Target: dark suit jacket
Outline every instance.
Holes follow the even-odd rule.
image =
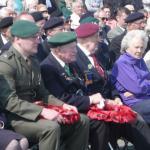
[[[41,71],[44,82],[45,85],[49,92],[56,96],[56,97],[61,99],[65,102],[69,104],[74,105],[80,110],[78,111],[84,111],[89,109],[90,102],[89,101],[89,97],[87,96],[80,96],[76,94],[75,95],[76,91],[80,89],[80,85],[79,82],[81,81],[78,81],[75,79],[72,80],[71,78],[67,77],[67,75],[64,69],[55,58],[51,53],[50,53],[48,57],[41,63]],[[73,71],[72,72],[73,74]],[[82,89],[82,86],[81,87]]]
[[[50,45],[49,47],[48,43],[46,38],[45,40],[40,42],[38,45],[38,51],[36,55],[38,60],[40,61],[38,62],[42,62],[49,54],[50,50]]]
[[[55,0],[50,0],[50,1],[52,5],[52,7],[48,7],[48,13],[50,14],[54,12],[54,11],[58,11],[58,7]],[[39,0],[39,3],[45,4],[46,6],[46,0]]]
[[[4,44],[2,38],[0,33],[0,50],[1,48]]]
[[[118,95],[118,93],[111,84],[110,79],[109,81],[109,77],[105,71],[105,73],[105,77],[106,75],[107,79],[102,78],[98,73],[96,69],[93,66],[90,70],[89,67],[90,64],[91,66],[91,63],[87,57],[77,45],[78,54],[77,52],[77,59],[75,63],[78,68],[76,69],[78,73],[81,78],[85,78],[85,73],[86,71],[90,71],[92,73],[92,77],[93,83],[89,85],[88,86],[88,92],[92,94],[99,92],[103,95],[104,98],[112,98],[117,95]],[[99,63],[102,67],[105,70],[105,68],[107,65],[104,59],[102,59],[104,58],[99,56],[101,55],[97,55],[97,59]],[[113,89],[113,93],[112,91]]]
[[[113,65],[115,61],[119,58],[120,54],[121,44],[122,40],[126,33],[126,31],[124,32],[120,35],[112,39],[112,40],[109,46],[110,58]]]
[[[101,59],[105,69],[108,71],[112,70],[111,69],[111,65],[112,67],[111,62],[109,51],[109,48],[107,44],[103,42],[99,42],[98,45],[98,50],[96,52],[97,58],[98,56],[100,60]]]
[[[2,46],[0,50],[1,50],[0,53],[1,56],[5,51],[8,51],[12,44],[10,41],[8,42],[4,45]]]
[[[116,26],[116,27],[108,32],[107,36],[109,40],[110,43],[111,41],[111,40],[117,36],[121,35],[124,31],[118,26]]]
[[[128,4],[133,4],[135,8],[135,10],[138,10],[143,8],[143,5],[141,0],[103,0],[103,4],[106,5],[106,4],[110,5],[112,12],[113,13],[117,11],[117,8],[122,7],[123,7]]]

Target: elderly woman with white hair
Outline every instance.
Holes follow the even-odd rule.
[[[128,32],[122,41],[121,48],[122,55],[120,56],[114,65],[112,71],[112,82],[118,90],[124,104],[130,107],[141,115],[145,121],[149,124],[150,124],[150,73],[143,59],[143,54],[147,46],[147,43],[148,39],[145,32],[141,30],[133,30],[129,32]]]

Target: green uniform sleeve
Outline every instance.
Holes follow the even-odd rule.
[[[40,87],[38,92],[41,96],[44,102],[45,103],[51,105],[58,105],[59,106],[64,104],[64,102],[58,99],[54,96],[50,94],[49,93],[45,87],[43,82],[41,79],[41,82]]]

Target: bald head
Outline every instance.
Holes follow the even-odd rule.
[[[17,16],[15,20],[25,20],[33,22],[35,22],[33,17],[31,16],[33,15],[28,14],[30,13],[25,12],[21,13],[21,14]]]

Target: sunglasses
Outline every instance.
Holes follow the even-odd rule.
[[[108,21],[108,18],[104,17],[99,18],[103,21],[105,20]]]
[[[46,10],[44,10],[39,12],[43,13],[48,13],[48,11]]]

